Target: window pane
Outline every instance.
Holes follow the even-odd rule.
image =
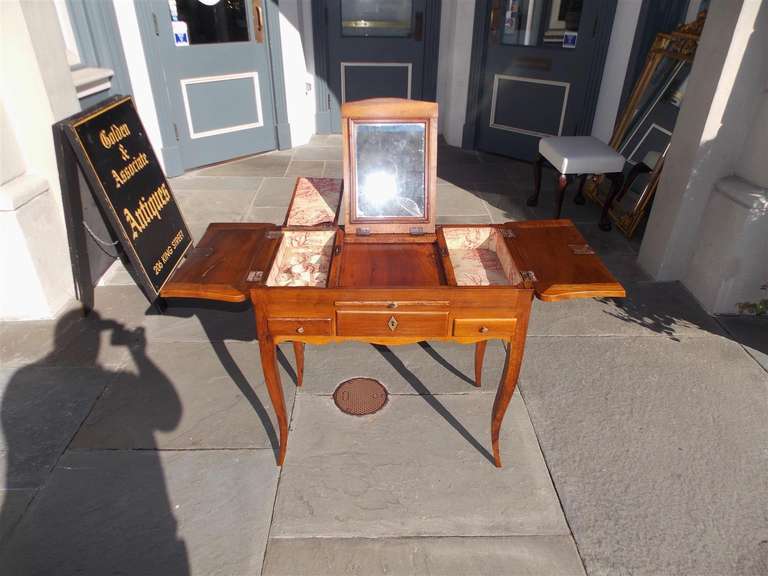
[[[504,0],[503,28],[501,38],[502,44],[531,46],[544,45],[563,47],[575,47],[577,39],[583,0]]]
[[[538,44],[543,13],[544,13],[545,0],[507,0],[505,4],[502,38],[502,43],[512,45],[527,45],[532,46]]]
[[[425,145],[426,127],[424,123],[355,123],[355,162],[356,218],[423,218],[425,214],[426,195],[425,184]]]
[[[546,29],[544,33],[543,43],[557,46],[575,48],[578,36],[579,26],[582,9],[583,0],[552,0]]]
[[[382,36],[405,37],[411,35],[412,25],[412,0],[341,0],[342,36]]]
[[[177,46],[185,45],[183,35],[185,31],[190,45],[234,42],[241,42],[249,40],[246,0],[169,0],[169,5],[175,39]]]

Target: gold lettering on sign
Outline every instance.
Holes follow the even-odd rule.
[[[150,195],[148,200],[142,196],[136,208],[132,213],[128,208],[124,208],[123,212],[125,220],[132,231],[132,239],[137,239],[142,232],[150,225],[153,220],[162,220],[161,211],[171,201],[171,195],[164,182]]]
[[[99,138],[100,142],[104,148],[108,149],[117,144],[123,139],[129,136],[131,133],[127,124],[124,123],[118,126],[114,124],[110,126],[108,131],[103,128],[99,133]]]
[[[125,167],[118,171],[113,169],[111,172],[117,189],[124,185],[136,174],[149,164],[149,161],[146,153],[142,152],[134,157]]]

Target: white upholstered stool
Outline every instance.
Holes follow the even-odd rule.
[[[565,189],[576,174],[582,176],[575,202],[581,204],[585,203],[582,191],[586,178],[590,175],[604,174],[612,182],[611,195],[615,195],[622,188],[625,159],[612,148],[596,138],[589,136],[559,136],[542,138],[539,142],[539,154],[534,167],[535,193],[526,201],[529,206],[537,205],[540,192],[543,161],[547,161],[559,172],[554,214],[554,218],[560,217]]]

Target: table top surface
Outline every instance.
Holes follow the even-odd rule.
[[[570,220],[540,220],[476,226],[499,231],[516,267],[522,274],[522,281],[508,286],[490,286],[486,288],[515,290],[532,289],[538,298],[545,301],[598,297],[623,297],[625,292]],[[300,229],[335,231],[333,256],[325,288],[359,290],[372,288],[393,289],[446,289],[461,290],[467,287],[457,284],[443,234],[454,228],[472,228],[472,225],[437,226],[436,234],[412,238],[405,235],[385,235],[359,236],[345,235],[343,225]],[[267,286],[267,279],[285,231],[292,229],[264,223],[215,223],[210,225],[199,243],[162,289],[161,296],[199,298],[229,302],[244,302],[252,289],[299,291],[310,288]]]

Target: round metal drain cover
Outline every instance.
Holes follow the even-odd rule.
[[[357,416],[372,414],[378,411],[387,403],[388,395],[386,388],[377,380],[369,378],[354,378],[343,382],[337,387],[333,395],[334,401],[339,409],[346,414]]]

